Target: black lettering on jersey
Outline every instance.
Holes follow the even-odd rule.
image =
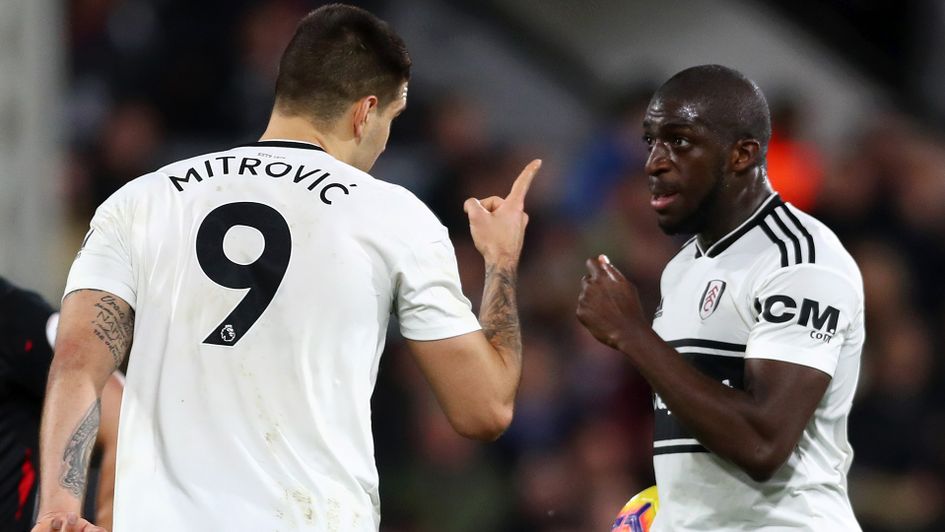
[[[812,318],[814,328],[820,331],[824,331],[825,325],[827,332],[832,334],[836,332],[840,314],[839,309],[828,305],[823,314],[820,313],[820,306],[819,302],[805,298],[802,302],[800,311],[799,324],[806,327]]]
[[[331,174],[327,172],[326,172],[320,176],[308,186],[308,190],[313,190],[323,181]]]
[[[332,183],[325,186],[322,190],[320,194],[320,200],[326,204],[331,205],[332,201],[328,198],[326,194],[328,190],[333,188],[337,188],[341,189],[345,196],[349,194],[349,189],[343,185],[338,183]],[[357,186],[353,184],[349,186]]]
[[[283,177],[289,173],[293,169],[290,165],[284,162],[273,162],[266,165],[265,170],[266,174],[274,178],[279,178]],[[284,170],[280,173],[275,172],[272,168],[277,166],[284,167]]]
[[[238,173],[242,176],[245,172],[245,170],[249,170],[250,173],[254,176],[258,175],[255,169],[263,162],[259,159],[253,158],[243,158],[241,162],[240,167]],[[250,164],[251,160],[254,164]]]
[[[793,298],[783,295],[774,295],[768,297],[765,301],[763,307],[764,309],[762,315],[766,321],[773,323],[783,323],[791,320],[797,315],[793,312],[791,312],[787,309],[796,309],[797,305]],[[773,308],[777,303],[781,303],[784,307],[776,314]]]
[[[768,297],[764,302],[762,316],[766,321],[773,323],[782,323],[790,321],[796,317],[798,324],[805,327],[810,326],[819,331],[826,331],[831,334],[835,333],[839,322],[840,312],[838,308],[828,305],[821,314],[821,304],[817,301],[806,298],[802,300],[798,314],[792,311],[799,307],[794,299],[785,295],[774,295]],[[779,303],[783,306],[778,309],[773,308]]]
[[[202,178],[198,172],[194,168],[190,168],[187,172],[183,178],[170,175],[168,176],[172,183],[177,189],[180,193],[184,190],[180,183],[189,183],[192,177],[197,182],[201,182]]]
[[[289,163],[280,161],[267,163],[264,167],[261,159],[248,157],[240,158],[237,174],[243,175],[248,174],[255,176],[261,175],[258,170],[261,166],[265,174],[273,178],[282,178],[295,172],[291,182],[297,184],[321,172],[314,180],[304,185],[309,191],[316,192],[318,198],[326,205],[332,205],[341,195],[348,196],[357,185],[326,181],[331,176],[330,172],[317,168],[307,172],[305,166],[301,165],[297,168]],[[192,181],[199,183],[205,178],[194,167],[187,169],[183,177],[167,175],[171,182],[178,192],[184,192],[184,184],[188,184]],[[220,156],[203,160],[203,166],[206,170],[206,178],[215,176],[212,160],[221,163],[222,169],[222,175],[226,176],[230,171],[230,160],[236,160],[236,156]],[[269,156],[265,154],[260,156]]]
[[[237,157],[233,156],[221,156],[216,158],[216,160],[218,160],[222,161],[223,165],[223,172],[224,174],[228,174],[230,170],[229,169],[229,161],[230,159],[234,159]]]
[[[293,180],[294,183],[298,183],[304,179],[313,175],[321,171],[321,169],[316,169],[303,175],[302,173],[305,169],[304,165],[299,167]]]

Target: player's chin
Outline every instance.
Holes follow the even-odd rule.
[[[674,206],[671,208],[656,212],[658,225],[663,232],[668,235],[689,234],[693,234],[699,232],[700,218],[695,210],[680,208],[685,205]]]
[[[667,235],[675,235],[684,231],[683,225],[680,220],[669,215],[657,213],[657,223],[660,229]]]

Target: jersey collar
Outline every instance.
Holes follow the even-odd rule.
[[[711,258],[715,258],[748,232],[776,208],[784,204],[778,193],[772,193],[756,210],[752,215],[747,218],[744,222],[720,239],[706,250],[702,250],[697,237],[695,241],[696,253],[695,257],[698,258],[705,255]]]
[[[313,143],[291,140],[261,140],[259,141],[240,145],[239,147],[255,147],[260,146],[269,147],[292,148],[325,151],[323,148]]]

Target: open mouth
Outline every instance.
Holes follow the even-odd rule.
[[[661,193],[652,193],[650,203],[653,209],[658,211],[666,208],[674,201],[675,201],[679,194],[675,192],[665,192]]]

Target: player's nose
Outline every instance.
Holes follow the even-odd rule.
[[[665,146],[662,142],[655,142],[652,146],[645,164],[645,171],[648,176],[658,176],[666,172],[671,169],[671,163],[669,157],[669,153]]]

